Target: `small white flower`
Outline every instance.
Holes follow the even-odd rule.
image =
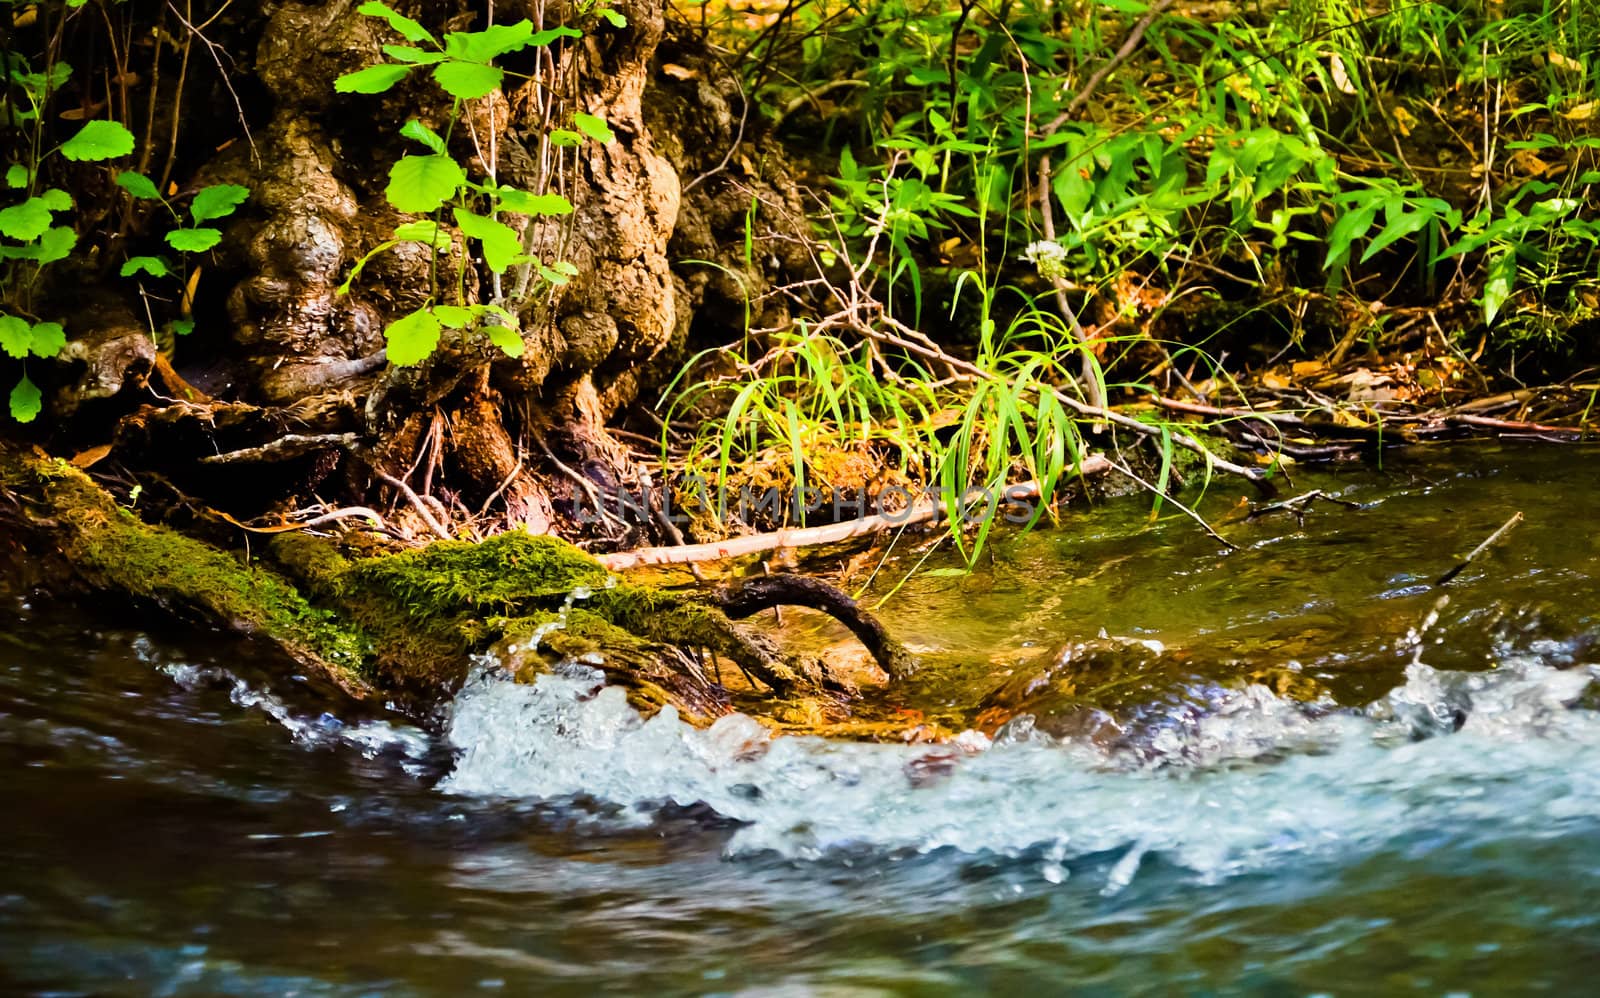
[[[1042,240],[1030,243],[1023,251],[1022,258],[1034,264],[1040,276],[1050,279],[1066,276],[1068,249],[1054,240]]]

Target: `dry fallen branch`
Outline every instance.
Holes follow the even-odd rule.
[[[685,565],[732,559],[775,550],[827,545],[934,520],[947,514],[947,505],[938,499],[925,498],[915,501],[907,509],[816,527],[789,528],[769,533],[731,538],[721,541],[675,547],[654,547],[602,555],[597,558],[608,570],[621,572],[644,566]],[[1096,453],[1084,458],[1076,470],[1083,478],[1113,469],[1112,461]],[[1019,499],[1035,498],[1040,494],[1037,481],[1008,486],[1007,497]]]

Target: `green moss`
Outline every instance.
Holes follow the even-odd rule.
[[[513,615],[524,609],[559,603],[578,586],[603,587],[609,578],[605,569],[576,547],[554,538],[514,530],[482,542],[436,542],[423,549],[358,562],[346,575],[349,585],[390,594],[416,618],[432,618],[463,613]]]
[[[243,632],[264,634],[302,656],[325,664],[333,677],[349,685],[360,685],[361,668],[370,644],[360,630],[342,624],[334,613],[312,606],[295,587],[280,576],[169,529],[144,523],[80,471],[63,462],[3,454],[0,458],[0,478],[19,487],[43,508],[39,510],[73,568],[98,588],[118,590],[175,610],[195,612]]]

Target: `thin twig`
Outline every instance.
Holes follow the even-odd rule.
[[[419,495],[408,485],[398,478],[380,471],[376,476],[381,480],[400,491],[412,505],[435,535],[445,541],[453,538],[438,521]]]
[[[1436,587],[1444,585],[1453,579],[1475,559],[1507,534],[1523,520],[1523,513],[1518,511],[1481,543],[1469,554],[1434,583]]]

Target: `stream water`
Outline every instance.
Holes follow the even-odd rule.
[[[582,665],[518,686],[484,660],[447,711],[425,723],[343,703],[237,643],[5,596],[0,653],[0,992],[114,995],[422,995],[628,992],[757,994],[1150,993],[1326,994],[1587,992],[1600,965],[1600,539],[1600,452],[1576,448],[1512,449],[1479,445],[1386,456],[1385,466],[1301,473],[1294,484],[1359,503],[1222,524],[1238,552],[1132,497],[998,545],[971,576],[939,552],[883,606],[884,621],[922,655],[924,672],[883,706],[975,729],[947,746],[770,739],[739,715],[699,733],[666,713],[644,722]],[[1430,583],[1517,510],[1526,521],[1441,590]],[[1221,523],[1238,496],[1213,489],[1200,508]],[[888,563],[871,590],[885,596],[915,560]]]

